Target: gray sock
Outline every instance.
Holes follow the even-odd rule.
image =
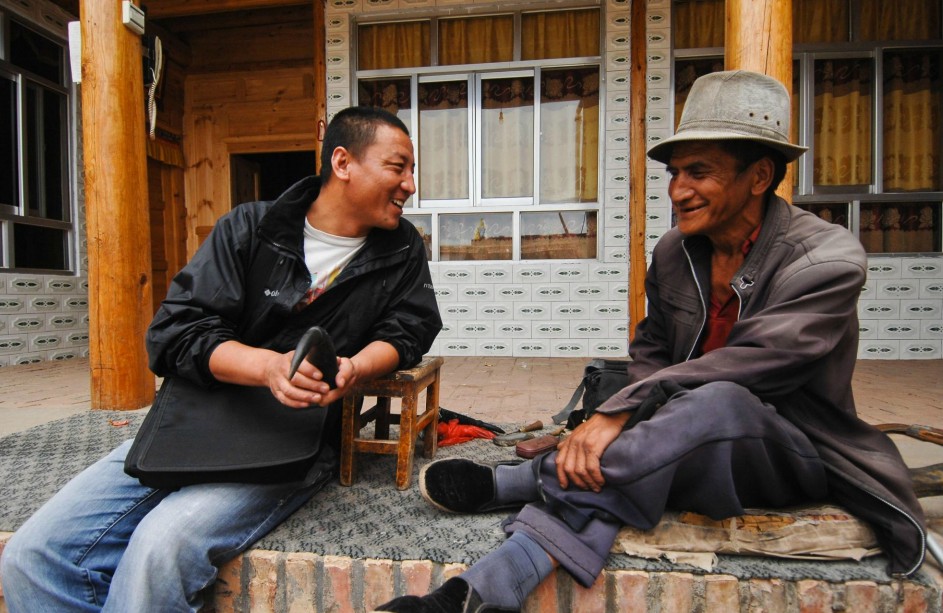
[[[553,564],[548,554],[531,538],[521,531],[517,531],[498,548],[485,556],[460,576],[480,594],[484,603],[503,608],[522,609],[525,598],[553,571]]]
[[[502,504],[520,502],[524,503],[539,500],[539,490],[532,462],[528,461],[518,465],[498,465],[495,470],[496,494],[496,502]]]

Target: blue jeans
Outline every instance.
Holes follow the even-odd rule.
[[[150,489],[124,473],[123,466],[131,441],[126,442],[70,481],[13,535],[3,552],[0,571],[6,603],[11,613],[38,611],[97,611],[138,612],[197,611],[202,605],[202,591],[215,580],[219,566],[236,556],[287,518],[323,485],[324,479],[306,487],[298,483],[267,485],[241,484],[209,484],[189,486],[176,491]]]

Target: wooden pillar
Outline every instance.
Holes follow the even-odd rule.
[[[314,22],[314,88],[315,110],[317,131],[316,138],[316,172],[320,173],[320,157],[322,146],[322,142],[327,121],[326,102],[326,29],[325,6],[326,0],[315,0],[313,4]]]
[[[647,92],[647,65],[646,0],[633,0],[631,7],[631,35],[630,120],[629,137],[630,149],[629,248],[629,337],[633,339],[636,325],[645,315],[646,300],[644,283],[647,270],[645,250],[646,216],[646,183],[647,147],[646,124]]]
[[[89,288],[91,403],[93,409],[136,409],[150,404],[154,398],[155,377],[148,369],[143,337],[152,313],[152,298],[143,80],[140,37],[121,23],[121,3],[116,0],[82,0],[80,5],[82,40],[82,108]]]
[[[725,0],[725,69],[730,70],[744,69],[766,74],[780,81],[791,93],[793,71],[792,0]],[[791,202],[794,182],[794,163],[787,166],[787,174],[776,193]]]

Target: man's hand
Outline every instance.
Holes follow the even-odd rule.
[[[571,484],[585,490],[600,491],[605,482],[600,468],[600,458],[609,445],[619,436],[630,417],[630,413],[625,412],[609,415],[597,413],[593,415],[560,443],[556,460],[557,477],[561,487],[565,489]]]
[[[338,358],[338,373],[335,379],[336,388],[332,389],[323,379],[323,373],[308,361],[303,361],[290,381],[287,377],[294,351],[286,354],[281,354],[270,362],[266,371],[269,387],[276,398],[285,405],[294,408],[304,408],[312,405],[327,406],[343,397],[346,393],[357,381],[357,371],[353,362],[347,358]]]

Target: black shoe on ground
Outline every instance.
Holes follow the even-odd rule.
[[[521,461],[508,461],[491,464],[486,464],[463,458],[448,458],[431,462],[422,468],[419,475],[419,487],[421,495],[432,505],[443,511],[453,513],[478,513],[510,508],[521,507],[525,503],[500,504],[496,502],[496,490],[495,471],[497,466],[519,464]]]
[[[433,592],[425,596],[402,596],[376,608],[372,613],[382,612],[403,613],[499,613],[517,611],[517,609],[507,609],[494,607],[483,603],[477,592],[464,580],[459,577],[453,577]]]

